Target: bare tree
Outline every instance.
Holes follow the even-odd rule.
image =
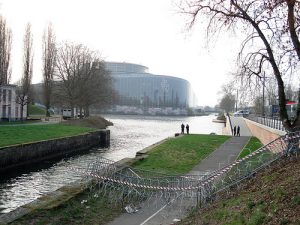
[[[76,105],[77,89],[77,78],[79,73],[80,63],[80,52],[83,45],[76,45],[66,42],[65,42],[57,49],[57,53],[56,64],[55,62],[57,73],[56,71],[55,76],[59,83],[58,83],[56,87],[56,91],[55,95],[63,102],[65,107],[70,107],[72,110]],[[72,111],[72,115],[74,118],[74,112]]]
[[[286,129],[291,130],[296,126],[300,126],[299,113],[299,106],[296,119],[293,122],[288,116],[286,105],[286,100],[284,80],[284,75],[295,66],[298,65],[299,59],[291,56],[291,54],[298,53],[298,37],[295,33],[299,26],[299,19],[295,20],[296,17],[294,13],[300,13],[294,7],[296,3],[299,7],[299,2],[294,0],[281,0],[273,1],[269,0],[265,1],[257,0],[187,0],[185,5],[182,9],[191,16],[190,26],[193,26],[197,18],[203,15],[209,18],[209,23],[207,29],[208,35],[216,35],[222,28],[229,29],[238,29],[243,32],[246,36],[244,40],[241,44],[241,48],[239,56],[239,60],[241,68],[240,74],[246,77],[250,78],[254,76],[261,78],[264,71],[272,71],[272,75],[276,77],[280,111],[280,117]],[[287,26],[289,33],[283,32]],[[293,41],[293,46],[289,42],[290,37]]]
[[[50,23],[47,28],[48,29],[44,31],[43,40],[43,82],[44,88],[43,92],[44,96],[44,100],[46,108],[46,116],[50,117],[50,113],[49,111],[51,104],[52,87],[53,83],[56,54],[56,40],[52,25]]]
[[[6,21],[1,15],[0,17],[0,85],[9,83],[11,74],[10,67],[11,48],[12,38],[12,34],[11,29],[7,27]]]
[[[71,108],[78,107],[80,111],[80,116],[85,110],[85,115],[89,116],[89,108],[96,105],[98,106],[107,102],[112,98],[112,82],[110,74],[105,70],[104,65],[97,52],[93,51],[82,45],[77,45],[68,43],[64,43],[58,48],[56,64],[57,72],[56,76],[59,81],[56,86],[56,94],[60,100],[64,101],[64,105]]]
[[[235,96],[229,93],[224,93],[224,94],[220,102],[219,107],[227,112],[230,112],[234,110],[235,104]]]
[[[30,92],[32,77],[33,57],[33,39],[31,31],[31,25],[28,23],[26,27],[24,38],[23,43],[24,41],[23,52],[24,50],[23,57],[23,74],[20,82],[20,86],[17,91],[17,94],[16,101],[21,107],[21,113],[22,114],[20,114],[22,121],[24,116],[23,113],[24,106],[28,105],[30,101],[29,96],[30,96]]]
[[[97,55],[91,58],[92,63],[86,62],[80,74],[78,82],[80,84],[78,88],[79,93],[78,94],[78,98],[77,104],[80,109],[84,109],[85,116],[89,116],[89,112],[91,106],[99,108],[103,107],[111,102],[114,96],[114,92],[112,86],[112,79],[109,72],[105,68],[104,64]],[[82,110],[80,110],[81,115]]]

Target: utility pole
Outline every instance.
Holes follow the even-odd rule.
[[[236,108],[235,106],[236,110],[235,111],[239,110],[238,109],[238,90],[237,88],[236,101]]]
[[[264,102],[265,96],[264,98],[265,92],[265,71],[263,74],[263,86],[262,101],[262,117],[266,116],[265,115],[264,108],[264,104],[265,106]]]

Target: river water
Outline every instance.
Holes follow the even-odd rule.
[[[213,123],[214,115],[197,117],[165,117],[133,116],[105,115],[104,117],[114,123],[114,126],[108,127],[111,131],[111,143],[110,147],[106,149],[100,148],[91,149],[84,154],[77,155],[54,161],[48,161],[38,164],[33,165],[0,178],[0,214],[9,212],[20,206],[28,203],[36,199],[45,193],[53,191],[71,182],[81,179],[81,176],[69,168],[85,168],[98,157],[104,157],[116,161],[126,158],[134,158],[136,152],[167,137],[174,136],[175,133],[180,132],[180,123],[189,124],[190,128],[190,133],[197,133],[208,134],[213,132],[217,134],[221,134],[224,125],[219,123]]]

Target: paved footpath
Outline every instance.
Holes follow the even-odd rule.
[[[235,125],[236,126],[240,126],[240,136],[252,136],[252,135],[245,122],[243,118],[244,117],[230,117],[231,119],[231,124],[233,129]]]
[[[191,207],[191,202],[186,200],[184,201],[175,199],[171,200],[169,204],[162,202],[158,199],[148,204],[137,212],[132,214],[125,213],[118,217],[107,225],[165,225],[163,224],[169,225],[173,223],[175,219],[179,219],[184,218],[188,214]],[[238,124],[241,128],[241,137],[233,137],[224,143],[205,159],[201,161],[201,163],[195,167],[193,169],[189,174],[197,175],[209,173],[218,169],[232,162],[236,159],[243,148],[249,140],[251,134],[247,127],[242,118],[234,117],[236,118],[232,118],[232,124],[237,126]]]

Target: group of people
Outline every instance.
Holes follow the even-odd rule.
[[[182,123],[181,126],[181,134],[184,134],[184,128],[186,128],[186,133],[189,134],[189,126],[187,123],[186,126]]]
[[[236,126],[238,127],[234,126],[233,131],[233,135],[236,136],[240,136],[240,126]]]

